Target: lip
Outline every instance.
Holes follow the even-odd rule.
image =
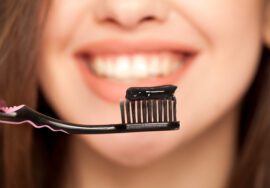
[[[174,41],[158,40],[154,39],[148,40],[150,39],[147,39],[143,40],[124,40],[126,41],[120,40],[106,40],[98,42],[94,42],[83,45],[82,46],[82,47],[77,50],[75,54],[87,53],[92,54],[106,54],[111,53],[109,54],[120,53],[130,53],[158,51],[177,51],[177,52],[194,54],[199,51],[199,49],[192,45],[180,42]]]
[[[125,97],[125,93],[127,88],[137,86],[137,87],[162,85],[169,84],[176,84],[181,78],[192,63],[197,55],[199,51],[199,49],[190,45],[181,43],[174,41],[150,40],[122,41],[124,40],[106,40],[98,42],[94,42],[84,45],[76,50],[74,56],[78,66],[78,68],[86,84],[93,93],[109,102],[118,102]],[[82,57],[92,58],[90,56],[105,54],[105,55],[116,54],[128,54],[157,52],[168,51],[174,53],[178,53],[180,57],[184,59],[185,63],[181,67],[171,74],[167,76],[161,77],[155,77],[129,82],[131,83],[126,82],[118,81],[107,78],[97,76],[91,71],[89,69]]]

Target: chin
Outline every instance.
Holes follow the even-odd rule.
[[[120,166],[136,168],[143,167],[158,161],[163,158],[170,153],[173,149],[177,147],[177,131],[169,131],[167,132],[143,133],[113,134],[115,135],[99,135],[95,136],[91,135],[81,135],[82,139],[91,147],[108,160],[115,163]]]

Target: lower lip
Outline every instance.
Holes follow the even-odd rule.
[[[188,68],[188,67],[192,64],[194,56],[186,62],[177,70],[171,74],[166,76],[160,77],[149,77],[149,78],[136,81],[133,81],[129,83],[118,81],[108,78],[100,77],[94,74],[88,67],[84,61],[80,59],[75,57],[78,65],[79,70],[84,80],[91,91],[101,98],[109,102],[119,103],[119,101],[124,99],[127,88],[132,87],[156,86],[161,85],[171,84],[175,84],[180,81],[183,76]]]

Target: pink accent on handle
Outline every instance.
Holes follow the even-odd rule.
[[[54,129],[48,125],[43,125],[39,126],[32,122],[33,121],[27,120],[19,122],[15,122],[1,121],[0,119],[0,123],[9,124],[15,124],[15,125],[24,123],[28,123],[33,126],[33,127],[38,129],[43,128],[47,128],[54,132],[62,132],[68,134],[69,134],[69,133],[61,129],[57,130]]]
[[[0,106],[0,110],[4,112],[5,113],[12,113],[20,109],[26,105],[19,105],[21,106],[16,106],[10,107]]]

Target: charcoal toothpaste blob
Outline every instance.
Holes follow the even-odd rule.
[[[178,130],[180,126],[180,122],[176,119],[176,100],[174,93],[177,87],[172,85],[162,85],[164,86],[146,87],[132,87],[127,89],[125,101],[121,101],[120,104],[121,117],[122,123],[117,124],[99,125],[83,125],[70,123],[47,116],[36,111],[25,105],[10,107],[6,107],[5,102],[0,100],[0,123],[7,125],[16,125],[26,123],[30,124],[36,128],[47,128],[55,132],[62,132],[68,134],[95,134],[118,133],[153,131]]]

